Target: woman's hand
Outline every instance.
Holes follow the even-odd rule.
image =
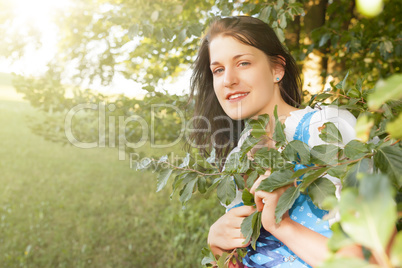
[[[208,238],[208,242],[214,255],[221,255],[223,251],[232,250],[236,248],[240,248],[248,246],[248,244],[243,244],[246,238],[242,235],[240,227],[243,220],[248,216],[255,212],[255,208],[248,206],[240,206],[232,209],[228,212],[219,218],[211,227],[209,231]]]
[[[260,191],[262,190],[256,191],[256,190],[262,181],[270,175],[269,169],[265,174],[260,176],[255,182],[251,189],[250,188],[250,193],[254,194],[254,200],[256,204],[258,211],[262,211],[262,217],[261,217],[263,228],[272,234],[279,228],[280,224],[276,224],[275,217],[275,210],[279,199],[282,195],[288,188],[292,186],[291,184],[277,189],[271,192]],[[282,218],[283,221],[291,220],[290,219],[287,211]]]

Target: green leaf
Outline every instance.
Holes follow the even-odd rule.
[[[347,234],[343,231],[340,223],[336,221],[331,227],[331,229],[333,233],[329,240],[327,245],[332,252],[335,252],[347,246],[354,245],[355,243],[351,238],[347,236]]]
[[[149,167],[152,162],[153,161],[149,158],[146,158],[142,159],[138,164],[137,162],[136,169],[138,170],[145,169]]]
[[[300,195],[300,191],[299,187],[290,186],[286,191],[285,191],[279,199],[275,210],[275,218],[277,225],[282,219],[282,217],[284,213],[290,209],[293,205],[295,201],[299,196]]]
[[[157,192],[161,191],[166,185],[169,178],[172,173],[173,170],[171,169],[163,169],[159,174],[157,178]]]
[[[244,141],[240,148],[241,154],[241,158],[243,158],[260,140],[261,142],[261,139],[253,137],[252,135],[249,135]]]
[[[188,152],[185,157],[184,156],[182,163],[178,166],[181,168],[183,168],[188,167],[190,160],[190,155]]]
[[[204,194],[206,191],[206,178],[201,176],[198,177],[197,185],[198,189],[201,194]]]
[[[170,199],[172,199],[175,193],[178,189],[182,185],[183,179],[184,176],[188,174],[186,173],[183,173],[176,175],[172,186],[172,191],[170,195]]]
[[[363,142],[367,142],[369,138],[370,132],[374,124],[374,122],[373,118],[371,118],[366,114],[360,114],[360,115],[357,119],[355,127],[356,135],[357,138]]]
[[[180,194],[180,198],[179,198],[182,204],[184,204],[191,198],[192,194],[194,191],[195,183],[196,185],[197,181],[198,180],[194,179],[193,180],[186,184],[182,190]]]
[[[198,175],[198,173],[194,172],[189,172],[185,174],[184,174],[182,178],[183,178],[183,179],[182,183],[185,184],[186,184],[195,179]]]
[[[292,10],[293,15],[301,15],[304,11],[303,4],[301,3],[289,3],[289,8],[293,9]]]
[[[242,243],[246,244],[249,243],[250,240],[252,235],[253,229],[252,227],[253,219],[257,213],[257,211],[255,211],[255,212],[248,216],[242,221],[241,226],[241,232],[245,238],[245,241]]]
[[[314,146],[310,151],[312,158],[313,163],[315,163],[321,165],[331,165],[338,163],[338,158],[336,157],[339,151],[340,150],[338,146],[331,144],[324,144],[322,145]]]
[[[319,42],[319,47],[321,47],[326,44],[329,39],[331,38],[331,34],[329,33],[325,33],[321,38]]]
[[[198,37],[201,35],[203,27],[201,24],[202,23],[197,23],[199,24],[193,24],[187,28],[187,36],[190,37],[193,35],[193,36]]]
[[[154,22],[158,19],[159,15],[159,13],[156,9],[151,15],[151,20]]]
[[[369,152],[368,150],[368,146],[364,143],[361,142],[357,140],[352,140],[345,146],[344,151],[345,156],[351,159],[352,160],[358,159],[363,157]]]
[[[281,27],[279,28],[285,29],[287,25],[286,14],[287,13],[282,13],[279,17],[280,22],[279,26]]]
[[[222,204],[229,205],[234,199],[236,195],[236,189],[233,177],[228,175],[224,175],[217,188],[217,194],[218,198]]]
[[[402,186],[402,160],[401,162],[402,156],[402,150],[396,146],[386,146],[377,149],[377,153],[374,156],[374,162],[377,167],[384,173],[389,175],[392,180],[400,187]]]
[[[238,174],[234,174],[234,178],[236,185],[239,190],[243,190],[245,186],[244,179],[242,175]]]
[[[208,248],[204,247],[201,251],[203,258],[201,262],[202,265],[204,266],[211,263],[216,261],[215,257],[213,255],[212,251]]]
[[[349,73],[349,70],[345,77],[341,83],[342,87],[341,87],[344,93],[345,93],[346,89],[346,81],[348,77]]]
[[[300,188],[303,192],[315,181],[321,176],[326,173],[326,171],[331,167],[324,167],[326,168],[321,168],[317,170],[309,172],[307,176],[304,177],[302,183],[300,184]]]
[[[335,186],[329,179],[321,177],[310,184],[309,188],[308,193],[314,204],[321,209],[323,209],[323,208],[322,204],[326,197],[331,195],[335,196],[335,192],[336,188]]]
[[[240,137],[244,135],[252,130],[252,128],[249,123],[252,120],[250,119],[249,119],[245,121],[244,129],[242,131],[240,135]]]
[[[149,37],[153,34],[153,29],[154,31],[153,25],[148,24],[144,24],[146,25],[143,25],[142,29],[143,33],[144,36]]]
[[[281,9],[284,4],[284,0],[278,0],[276,4],[276,9],[279,10]]]
[[[338,256],[340,255],[334,255],[323,262],[318,268],[338,268],[342,267],[353,268],[379,268],[379,266],[371,264],[364,260],[359,258],[343,257]]]
[[[308,145],[303,142],[299,140],[294,140],[290,142],[289,142],[286,146],[282,153],[284,157],[290,161],[295,162],[297,162],[305,165],[311,163],[310,152]]]
[[[342,184],[344,188],[349,187],[357,187],[359,183],[357,180],[357,177],[359,173],[364,173],[368,171],[372,165],[370,165],[370,160],[366,158],[363,158],[362,160],[352,165],[348,165],[347,167],[347,171],[344,178],[342,182]]]
[[[374,92],[369,95],[367,104],[370,108],[374,110],[379,109],[382,104],[390,100],[396,100],[402,98],[402,74],[395,74],[385,80],[381,80],[376,84]]]
[[[315,99],[317,101],[321,101],[325,100],[330,97],[334,95],[333,94],[327,93],[322,93],[318,95],[317,95]]]
[[[208,187],[208,188],[205,194],[204,193],[205,198],[208,198],[211,194],[217,187],[219,184],[221,180],[221,178],[216,178],[218,179],[215,179],[210,187]]]
[[[261,212],[257,212],[255,217],[253,217],[252,227],[253,231],[251,238],[251,245],[254,250],[256,249],[256,243],[260,235],[260,233],[262,222],[261,220],[262,214]]]
[[[364,174],[361,179],[358,191],[353,188],[343,189],[340,201],[340,215],[343,230],[354,240],[358,243],[370,249],[380,252],[384,252],[394,229],[397,216],[396,211],[396,205],[393,198],[392,190],[387,177],[381,174],[368,175]]]
[[[270,15],[272,7],[273,6],[268,6],[264,7],[261,11],[259,15],[259,19],[260,19],[266,23],[268,23],[270,19]]]
[[[262,181],[257,189],[258,190],[266,191],[267,192],[271,192],[279,188],[290,184],[293,183],[294,179],[292,177],[292,171],[288,170],[279,170],[281,171],[276,171],[272,173],[269,177],[263,180]]]
[[[246,157],[242,157],[244,158],[241,160],[239,165],[238,166],[237,172],[240,173],[246,173],[250,168],[251,161]]]
[[[331,143],[342,143],[342,136],[340,132],[333,122],[327,122],[323,124],[323,128],[324,127],[321,131],[321,135],[320,133],[319,136],[324,142]]]
[[[282,145],[286,142],[286,136],[284,132],[285,125],[281,123],[281,122],[278,117],[277,110],[277,104],[274,109],[275,127],[273,135],[273,139],[277,144]]]
[[[160,158],[158,161],[158,163],[162,163],[167,162],[168,158],[168,157],[169,156],[165,155],[161,157]]]
[[[282,159],[280,154],[276,149],[264,147],[260,149],[254,154],[253,159],[254,157],[254,162],[258,164],[259,166],[264,168],[266,169],[271,168],[275,169],[276,168],[280,168],[284,166],[284,160]]]
[[[180,43],[184,42],[187,37],[186,31],[188,30],[184,29],[182,30],[181,30],[177,38]]]
[[[390,134],[392,138],[397,139],[402,139],[402,113],[400,113],[397,118],[394,121],[387,123],[386,127],[386,131]]]
[[[211,152],[209,157],[205,160],[210,164],[216,164],[216,151],[214,147]]]
[[[155,87],[150,85],[145,85],[141,88],[149,92],[154,92],[155,91]]]
[[[393,50],[393,45],[391,41],[387,40],[386,40],[380,43],[380,45],[379,50],[380,48],[380,53],[383,58],[386,58],[387,54],[387,53],[391,53]]]
[[[242,198],[244,205],[248,206],[252,206],[255,205],[254,199],[254,195],[250,193],[247,189],[244,189],[242,193]]]
[[[400,230],[397,234],[392,247],[391,252],[391,263],[396,267],[400,266],[402,263],[402,233]]]
[[[312,166],[311,167],[307,167],[302,169],[300,169],[293,173],[294,174],[290,177],[293,178],[297,178],[302,176],[308,172],[314,169],[316,167]]]
[[[255,245],[256,241],[259,236],[261,227],[261,212],[256,211],[249,216],[245,218],[241,224],[241,232],[245,238],[245,240],[242,244],[246,244],[249,243],[251,239],[252,241],[251,245],[255,250]]]
[[[163,30],[164,37],[168,40],[171,40],[173,38],[174,34],[172,30],[168,27],[164,27]]]
[[[279,38],[280,42],[284,42],[285,40],[285,38],[284,33],[282,29],[277,27],[273,27],[273,29],[278,37],[278,40]]]
[[[343,177],[346,174],[347,166],[346,164],[342,164],[344,165],[340,165],[333,167],[332,167],[329,169],[328,169],[327,173],[331,176],[339,178]]]
[[[354,88],[352,88],[347,92],[347,96],[353,98],[359,98],[361,97],[361,93],[358,89]],[[350,102],[354,101],[356,102],[354,103],[357,103],[358,99],[350,99],[349,103],[351,104],[355,104]]]
[[[268,125],[269,121],[269,115],[265,114],[264,115],[260,115],[259,114],[258,119],[251,119],[249,122],[250,127],[252,128],[251,135],[256,138],[260,138],[261,136],[266,135],[266,126]]]
[[[229,253],[227,252],[223,252],[221,256],[219,258],[217,262],[218,268],[225,268],[225,264],[226,260],[228,257]]]
[[[139,32],[139,25],[137,24],[132,25],[129,29],[128,34],[128,36],[131,40],[132,39],[138,36]]]
[[[225,172],[236,172],[240,164],[241,152],[233,152],[235,153],[231,153],[225,163]]]
[[[247,188],[250,189],[251,189],[254,183],[259,176],[258,172],[254,170],[255,171],[252,171],[248,177],[246,183],[247,181]]]

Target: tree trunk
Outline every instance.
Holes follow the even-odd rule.
[[[300,32],[301,28],[300,21],[300,16],[295,16],[294,21],[289,23],[288,24],[286,28],[285,35],[286,40],[285,41],[286,45],[290,52],[291,51],[298,51],[300,46],[299,44],[300,38]]]
[[[320,51],[316,49],[309,53],[306,58],[302,69],[303,77],[303,89],[308,91],[312,94],[319,92],[323,89],[324,84],[324,80],[322,76],[323,66],[323,58],[324,54]],[[324,25],[325,23],[326,8],[329,0],[310,0],[307,4],[306,9],[306,13],[304,17],[304,31],[306,35],[303,41],[304,45],[308,46],[312,44],[311,36],[311,32],[316,29]]]
[[[326,51],[327,69],[326,82],[325,87],[328,88],[330,87],[330,82],[334,82],[336,85],[340,80],[340,74],[345,71],[345,65],[343,61],[338,61],[338,62],[333,59],[333,53],[331,53],[331,47],[330,49],[331,44],[328,43]],[[348,19],[344,20],[341,25],[340,32],[343,32],[348,30],[350,22],[353,17],[353,11],[355,7],[355,1],[351,1],[347,0],[348,1],[343,1],[339,4],[344,8],[339,12],[345,12],[349,15]],[[339,15],[337,11],[336,13],[331,15],[329,19],[331,21],[337,19],[335,18]]]

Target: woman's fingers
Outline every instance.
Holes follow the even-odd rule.
[[[233,248],[239,248],[246,247],[251,243],[243,243],[245,242],[245,238],[243,237],[244,238],[239,238],[234,240],[235,247]]]
[[[251,189],[250,188],[250,193],[253,194],[255,194],[256,190],[260,184],[263,180],[270,176],[271,172],[270,170],[267,170],[264,174],[259,177],[254,183]]]
[[[228,213],[232,214],[233,216],[240,217],[246,217],[252,214],[256,209],[254,207],[250,206],[242,206],[238,207],[231,209]]]
[[[270,202],[268,200],[270,196],[270,193],[263,191],[257,191],[254,196],[254,200],[256,204],[257,210],[258,211],[262,211],[264,207],[264,206],[267,202],[269,204]]]

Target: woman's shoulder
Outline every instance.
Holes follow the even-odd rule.
[[[314,108],[315,114],[312,118],[316,122],[339,122],[346,123],[351,126],[354,127],[356,123],[356,118],[347,110],[333,105],[330,105],[326,106],[317,106]]]
[[[309,107],[292,112],[285,122],[285,133],[288,140],[293,140],[296,132],[302,123],[308,123],[309,143],[310,147],[325,143],[319,137],[323,124],[330,122],[334,123],[339,130],[342,136],[344,145],[356,137],[354,127],[356,123],[356,119],[350,112],[345,109],[340,108],[336,106],[328,105],[330,106],[317,106],[313,108]]]
[[[355,129],[356,119],[348,110],[340,108],[336,106],[322,106],[314,110],[318,111],[312,116],[310,123],[310,134],[311,138],[308,144],[312,146],[323,144],[325,143],[319,136],[323,127],[324,123],[330,122],[334,124],[338,129],[342,137],[342,144],[344,145],[351,141],[351,140],[355,139],[356,135]]]

